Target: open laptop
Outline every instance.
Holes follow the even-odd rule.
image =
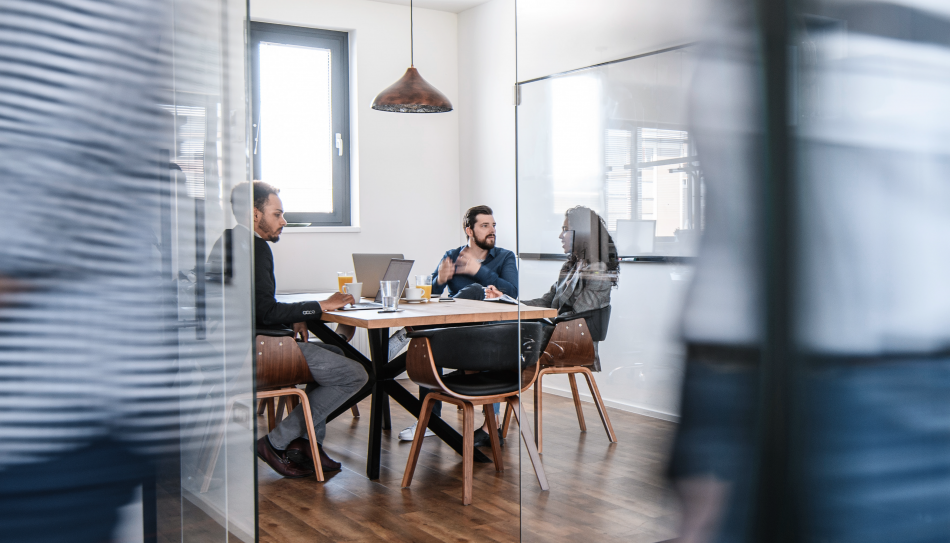
[[[363,253],[353,253],[352,257],[354,268],[357,280],[363,284],[362,291],[362,297],[371,298],[375,297],[379,289],[379,283],[389,266],[392,259],[404,259],[404,254],[385,254]]]
[[[391,259],[385,272],[380,280],[383,281],[400,281],[400,298],[406,286],[414,261],[412,260],[396,259]],[[352,306],[345,306],[339,310],[346,311],[376,309],[382,309],[382,304],[381,293],[379,290],[379,281],[376,281],[376,293],[374,302],[362,302]],[[364,282],[362,287],[366,288],[366,283]]]

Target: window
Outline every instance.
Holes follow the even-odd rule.
[[[251,52],[253,76],[253,131],[252,148],[254,176],[280,189],[286,218],[289,223],[317,226],[350,226],[349,138],[348,133],[348,42],[346,33],[263,23],[251,22]]]

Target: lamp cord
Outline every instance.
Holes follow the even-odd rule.
[[[413,18],[413,0],[410,0],[410,18],[411,40],[411,67],[415,66],[414,65],[414,41]]]

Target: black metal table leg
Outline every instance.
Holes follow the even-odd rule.
[[[369,345],[371,353],[374,380],[370,413],[370,424],[367,457],[367,475],[370,480],[379,479],[381,454],[381,442],[383,426],[384,402],[388,404],[388,397],[384,388],[384,382],[376,380],[379,370],[388,360],[388,346],[389,332],[388,328],[368,330]]]

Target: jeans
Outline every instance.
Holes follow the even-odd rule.
[[[807,432],[803,443],[805,472],[802,486],[809,541],[851,543],[918,543],[946,541],[950,538],[950,358],[910,359],[875,362],[816,364],[806,379],[807,400],[803,404]]]
[[[368,379],[366,372],[360,363],[343,356],[343,351],[337,347],[319,343],[298,343],[316,382],[308,384],[306,390],[310,405],[317,441],[322,444],[326,433],[326,417],[334,410],[361,389]],[[267,435],[274,449],[283,450],[294,440],[300,437],[307,437],[306,419],[302,411],[304,404],[300,404]]]

